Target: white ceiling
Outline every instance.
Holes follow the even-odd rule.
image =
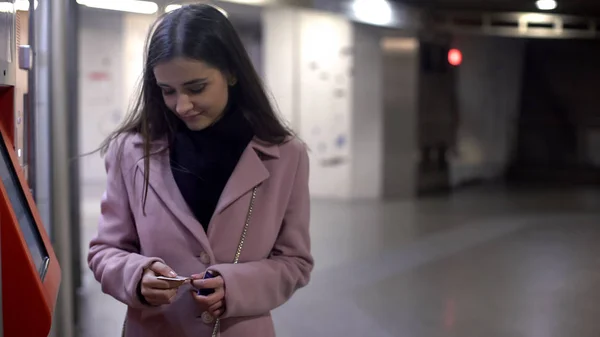
[[[435,9],[481,10],[482,11],[507,11],[530,12],[537,11],[536,4],[536,0],[391,0],[398,3],[402,3],[417,7]],[[600,15],[600,0],[557,0],[558,4],[558,8],[553,12],[560,13],[586,15]]]

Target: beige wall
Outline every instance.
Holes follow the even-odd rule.
[[[25,123],[24,119],[25,109],[25,101],[24,97],[28,92],[28,71],[20,69],[18,65],[18,45],[28,45],[28,31],[29,17],[28,12],[22,11],[17,11],[16,16],[16,42],[17,54],[15,55],[16,69],[15,106],[15,145],[20,164],[24,165],[24,148],[25,144],[24,135],[24,129]],[[27,175],[27,169],[23,170]]]

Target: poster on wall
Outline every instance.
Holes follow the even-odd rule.
[[[352,32],[350,24],[345,20],[327,15],[312,13],[304,13],[301,17],[301,78],[300,101],[301,128],[310,147],[316,165],[323,168],[330,168],[348,165],[350,154],[351,114],[351,87],[353,72],[353,59]]]
[[[108,57],[104,57],[101,62],[101,66],[93,67],[86,75],[86,81],[87,103],[96,107],[106,107],[110,106],[114,98],[112,91],[113,83],[113,77],[110,70],[111,59]]]
[[[310,184],[311,192],[314,196],[332,198],[347,198],[351,193],[351,169],[352,101],[353,49],[352,24],[344,18],[329,14],[306,11],[299,14],[299,65],[298,74],[299,78],[298,103],[299,126],[302,138],[309,147],[311,159],[311,175]]]
[[[100,57],[100,61],[95,65],[90,67],[90,70],[85,73],[85,82],[84,86],[86,109],[92,109],[97,113],[93,113],[96,117],[96,125],[101,136],[106,138],[117,126],[121,119],[122,112],[117,107],[115,103],[120,103],[117,99],[118,95],[115,95],[116,77],[113,73],[112,65],[113,61],[110,56]]]
[[[311,119],[310,132],[311,144],[315,151],[315,155],[319,164],[324,167],[339,166],[348,161],[350,153],[349,145],[350,123],[349,119],[350,113],[350,86],[352,74],[352,56],[350,47],[344,46],[334,51],[335,59],[326,67],[316,60],[309,63],[308,67],[307,80],[315,83],[314,88],[318,88],[318,93],[312,92],[314,102],[318,102],[319,106],[316,111],[322,110]]]

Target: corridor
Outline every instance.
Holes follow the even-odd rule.
[[[313,252],[317,263],[310,285],[296,294],[293,300],[273,313],[279,337],[327,336],[332,337],[430,337],[445,336],[460,337],[557,336],[596,337],[600,335],[600,324],[595,317],[600,317],[600,246],[600,195],[599,191],[567,189],[543,189],[537,190],[481,187],[463,190],[448,197],[433,197],[412,201],[380,203],[355,201],[351,202],[313,201],[312,226]],[[84,279],[82,337],[119,336],[125,310],[123,306],[101,292],[100,287],[86,267]],[[85,213],[83,247],[87,252],[87,243],[96,230],[99,205],[98,199],[87,198],[82,209]]]

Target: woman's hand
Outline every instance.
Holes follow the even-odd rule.
[[[153,306],[157,306],[171,304],[177,293],[177,289],[184,283],[180,282],[171,282],[157,279],[158,276],[175,277],[178,275],[169,267],[161,262],[154,262],[149,268],[145,270],[140,283],[140,293],[144,300]]]
[[[205,272],[199,275],[192,275],[192,286],[197,289],[192,289],[192,295],[201,308],[201,310],[210,313],[213,317],[218,318],[225,312],[225,292],[224,281],[222,277],[218,275],[213,278],[203,280]],[[213,293],[207,296],[201,296],[196,291],[201,289],[214,289]],[[211,273],[215,273],[212,270]]]

